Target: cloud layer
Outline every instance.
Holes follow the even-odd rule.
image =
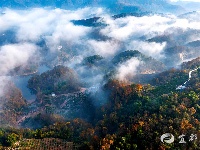
[[[88,76],[90,79],[90,74],[89,70],[79,71],[85,68],[80,65],[85,57],[93,55],[100,55],[107,59],[111,59],[117,54],[126,50],[137,50],[148,56],[152,57],[163,62],[171,61],[168,48],[181,45],[184,46],[188,43],[199,39],[200,21],[195,19],[199,14],[198,12],[193,15],[193,19],[187,15],[178,16],[166,14],[151,14],[139,17],[131,16],[123,17],[114,19],[105,8],[85,8],[72,11],[71,10],[39,8],[35,8],[27,10],[22,10],[2,9],[0,16],[0,38],[5,39],[6,35],[8,40],[1,43],[0,48],[0,70],[1,74],[6,75],[11,70],[18,66],[26,64],[37,54],[42,53],[41,57],[45,60],[49,60],[48,64],[53,66],[54,65],[63,64],[71,67],[80,72],[88,72]],[[117,78],[120,79],[125,80],[132,77],[136,72],[138,65],[143,63],[136,59],[131,59],[126,62],[117,66]],[[90,18],[96,16],[100,17],[105,26],[95,27],[80,26],[72,24],[72,20],[77,20]],[[192,58],[199,54],[198,49],[191,49],[191,52],[184,51],[184,57],[177,59],[176,64]],[[6,31],[12,31],[15,38],[13,41],[9,41],[9,35],[7,35]],[[104,76],[100,70],[98,75],[91,76],[91,80],[95,80],[95,76],[98,78]],[[178,56],[183,53],[182,50],[176,54]],[[161,40],[164,36],[168,36],[168,39]]]
[[[22,43],[24,44],[13,44],[5,45],[1,47],[0,48],[0,69],[1,75],[6,75],[8,72],[16,67],[18,67],[28,63],[30,59],[35,53],[37,49],[37,47],[35,45],[27,43]]]
[[[139,66],[141,63],[137,58],[133,58],[119,65],[117,71],[116,77],[119,81],[120,80],[127,82],[131,80],[136,73],[137,75],[137,70]]]

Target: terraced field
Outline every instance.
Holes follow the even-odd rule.
[[[76,150],[78,147],[73,144],[75,143],[71,142],[67,142],[67,141],[63,139],[51,138],[46,138],[42,139],[24,139],[15,143],[14,146],[5,148],[1,148],[4,150]]]

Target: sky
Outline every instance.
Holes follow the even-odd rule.
[[[170,0],[173,2],[179,2],[183,1],[194,2],[200,2],[200,0]]]

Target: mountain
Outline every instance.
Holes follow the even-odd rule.
[[[92,27],[106,26],[107,25],[103,22],[103,18],[101,17],[94,17],[86,19],[74,20],[70,21],[75,25],[81,26]],[[141,17],[152,14],[149,12],[138,12],[135,10],[134,9],[133,13],[123,13],[117,14],[112,16],[113,19],[124,18],[130,16]]]
[[[174,3],[171,4],[182,6],[180,7],[182,7],[188,11],[196,11],[200,10],[199,7],[200,9],[200,3],[199,2],[195,2],[183,1],[178,1]]]
[[[120,64],[121,64],[131,59],[132,58],[136,58],[141,61],[143,62],[140,66],[138,71],[142,74],[152,74],[147,72],[155,72],[153,73],[163,71],[165,69],[165,65],[162,63],[156,60],[151,57],[149,57],[143,54],[137,50],[129,50],[127,51],[122,52],[117,55],[112,59],[112,63],[117,65]]]
[[[181,66],[182,69],[191,69],[189,70],[194,69],[195,69],[199,67],[200,65],[200,57],[197,57],[197,58],[187,62],[182,63]]]
[[[138,6],[143,10],[155,12],[171,12],[175,13],[174,12],[178,13],[183,12],[184,9],[180,6],[172,3],[170,3],[166,0],[138,0],[132,1],[130,0],[122,1],[123,0],[119,1],[122,5],[131,6]]]
[[[7,31],[2,34],[0,34],[0,45],[2,45],[6,43],[15,43],[16,41],[16,39],[14,31],[8,30],[10,31]]]
[[[113,16],[111,16],[115,19],[122,18],[130,16],[141,17],[151,14],[150,12],[143,12],[139,13],[135,12],[136,13],[123,13],[117,14]]]
[[[72,20],[72,23],[75,25],[79,25],[89,27],[96,27],[104,25],[104,24],[105,23],[101,22],[101,18],[99,17],[95,17],[91,18],[78,20]]]
[[[187,43],[187,46],[192,47],[200,47],[200,40],[195,40],[197,41],[194,41]]]
[[[198,21],[200,20],[198,16],[200,15],[200,12],[198,11],[190,11],[192,12],[188,12],[180,15],[178,17],[183,19],[187,19],[191,21],[195,20],[195,21],[199,20]]]
[[[156,12],[176,12],[184,10],[179,6],[170,4],[165,0],[137,0],[133,2],[129,0],[124,1],[118,0],[119,1],[111,0],[108,1],[104,0],[85,0],[87,1],[79,0],[47,0],[49,1],[43,0],[3,0],[1,1],[0,2],[0,7],[18,8],[23,9],[23,8],[40,7],[54,7],[66,9],[74,9],[83,7],[87,7],[94,6],[92,7],[98,6],[102,6],[108,8],[113,12],[115,13],[124,12],[122,13],[134,12],[142,10],[144,10]]]
[[[124,62],[132,58],[133,57],[139,58],[142,59],[146,56],[142,55],[143,54],[136,50],[127,50],[129,51],[125,51],[120,53],[113,58],[112,62],[115,64],[123,63]]]
[[[21,91],[15,86],[13,82],[11,82],[3,88],[5,92],[3,96],[0,96],[1,107],[0,112],[1,119],[0,122],[1,126],[7,126],[11,125],[15,126],[17,125],[17,121],[18,117],[19,117],[24,114],[24,113],[27,109],[27,102],[23,96]]]
[[[39,92],[47,94],[55,93],[56,95],[58,91],[63,94],[63,93],[70,92],[74,92],[79,90],[79,85],[78,80],[76,77],[76,73],[71,69],[67,67],[60,66],[56,66],[53,70],[50,70],[41,74],[42,75],[36,75],[31,78],[28,83],[28,88],[30,88],[34,94]]]
[[[170,43],[174,40],[172,35],[161,35],[157,36],[147,40],[149,42],[154,42],[158,43],[169,42],[167,43],[171,42]]]
[[[116,4],[116,1],[114,0],[107,1],[103,0],[85,0],[87,1],[81,0],[47,0],[49,1],[43,0],[9,0],[3,0],[0,2],[0,6],[3,7],[10,7],[19,8],[36,7],[46,7],[50,6],[50,7],[67,8],[76,8],[88,6],[95,6],[100,5],[113,6],[111,5]]]

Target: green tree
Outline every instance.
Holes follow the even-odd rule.
[[[6,139],[6,143],[8,146],[12,146],[18,139],[18,135],[14,133],[11,133],[10,135],[9,133]]]

